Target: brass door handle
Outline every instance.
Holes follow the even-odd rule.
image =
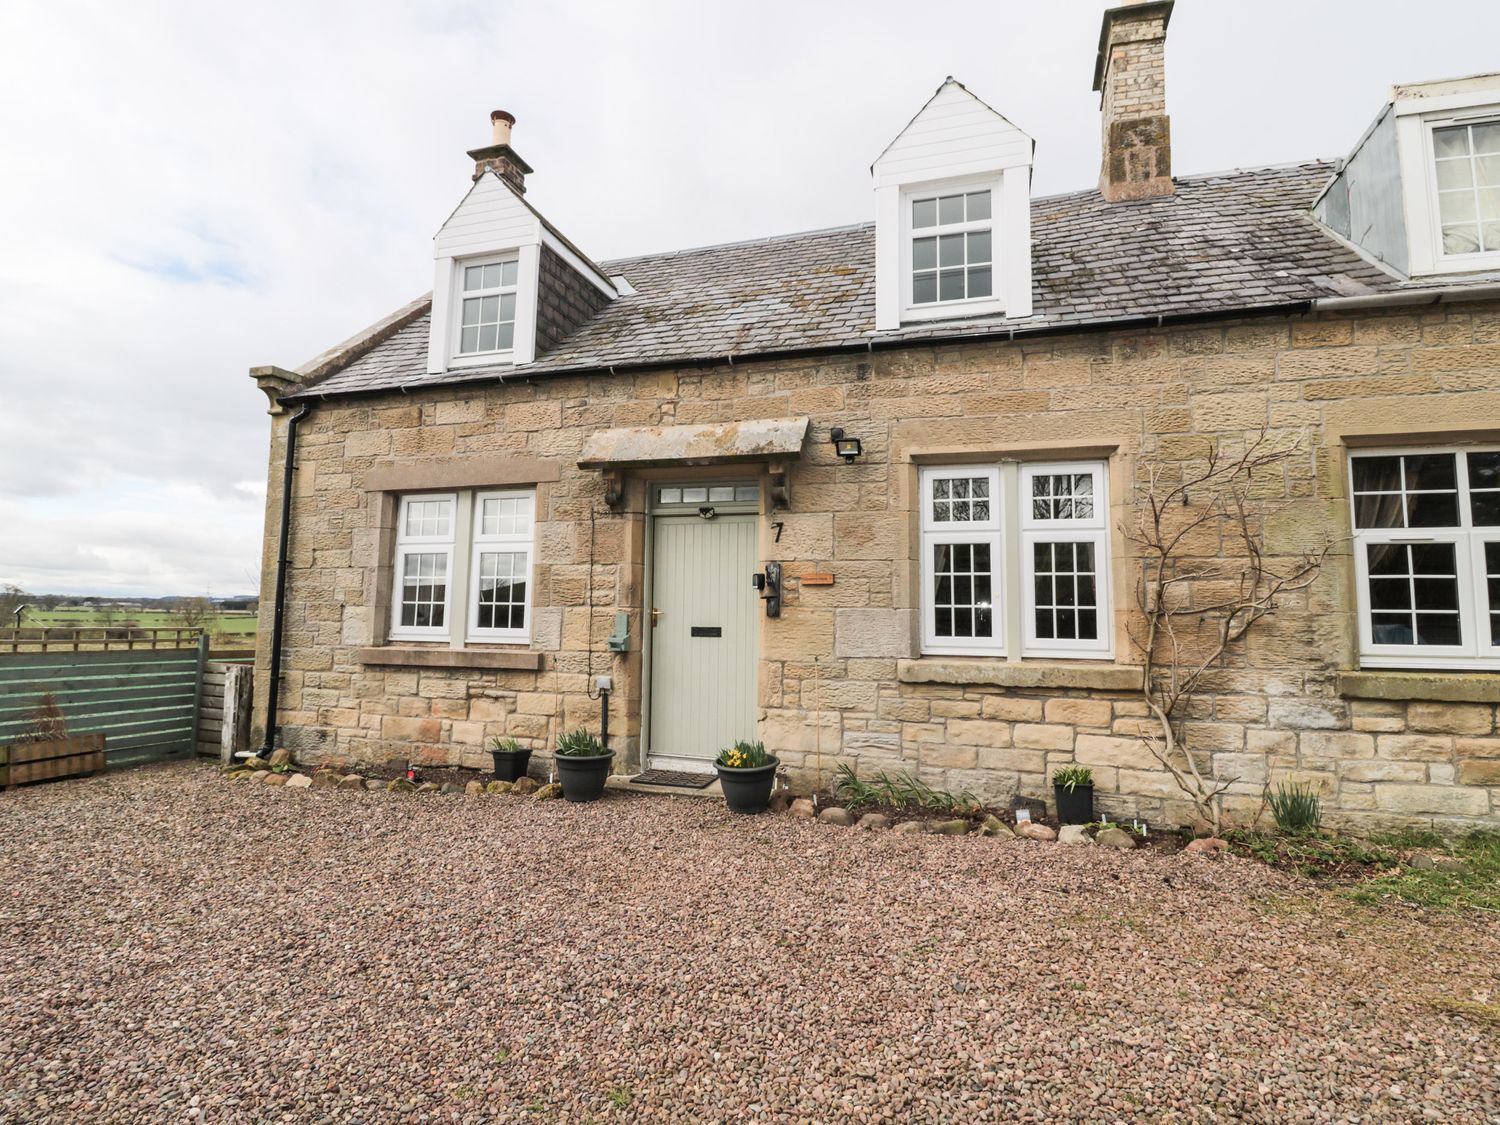
[[[652,628],[656,627],[662,612],[660,609],[653,607],[650,611],[650,623]]]

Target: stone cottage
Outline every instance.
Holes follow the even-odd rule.
[[[1267,784],[1293,777],[1319,786],[1332,822],[1494,826],[1500,795],[1500,74],[1398,87],[1346,159],[1190,176],[1173,170],[1163,64],[1171,0],[1106,11],[1093,72],[1103,140],[1099,185],[1057,197],[1032,196],[1033,139],[957,81],[946,80],[873,163],[873,218],[846,227],[597,263],[537,209],[507,113],[493,113],[491,144],[472,150],[473,184],[436,236],[433,292],[298,370],[254,369],[272,405],[263,607],[257,679],[259,737],[304,759],[486,764],[489,739],[512,736],[545,756],[559,733],[607,719],[617,770],[705,770],[725,744],[757,737],[784,760],[794,789],[828,784],[837,765],[913,771],[932,784],[997,799],[1046,793],[1053,768],[1074,761],[1091,766],[1104,810],[1184,821],[1190,806],[1152,750],[1142,685],[1140,517],[1151,486],[1267,439],[1291,452],[1255,480],[1248,526],[1268,561],[1321,555],[1323,566],[1215,662],[1177,723],[1204,776],[1223,782],[1231,812],[1253,811]],[[1180,565],[1211,565],[1238,550],[1222,520],[1203,525]]]

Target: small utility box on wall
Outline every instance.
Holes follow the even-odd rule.
[[[610,651],[620,653],[627,652],[629,648],[629,617],[627,612],[621,611],[616,614],[614,631],[607,639],[607,645]]]

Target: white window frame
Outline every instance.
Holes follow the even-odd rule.
[[[1413,275],[1446,274],[1491,270],[1500,267],[1500,252],[1450,255],[1443,252],[1436,179],[1434,129],[1455,125],[1480,124],[1500,120],[1500,103],[1495,100],[1493,88],[1447,93],[1425,93],[1420,96],[1398,96],[1395,104],[1398,156],[1403,187],[1402,202],[1409,252],[1409,273]]]
[[[1059,658],[1107,658],[1113,654],[1113,635],[1109,576],[1111,572],[1108,527],[1107,473],[1103,462],[1078,461],[1021,464],[1018,503],[1020,518],[1021,609],[1023,626],[1023,655]],[[1035,544],[1039,542],[1056,543],[1093,544],[1096,626],[1097,637],[1093,639],[1038,638],[1036,634],[1035,573]],[[1033,480],[1041,475],[1091,475],[1094,516],[1086,518],[1037,519],[1033,507]]]
[[[530,489],[475,492],[474,499],[468,592],[468,636],[471,640],[507,643],[530,642],[534,580],[535,492]],[[481,556],[486,553],[508,553],[524,555],[526,580],[523,614],[524,625],[519,628],[483,628],[479,625],[480,585],[482,575]],[[521,499],[526,505],[527,524],[525,532],[485,534],[483,530],[484,505],[487,500]]]
[[[920,517],[920,581],[922,621],[922,654],[937,656],[994,656],[1017,660],[1028,658],[1110,660],[1114,653],[1114,632],[1107,462],[1095,460],[923,466],[919,473]],[[1037,542],[1088,542],[1094,545],[1097,638],[1090,640],[1037,639],[1035,631],[1034,562],[1032,547]],[[933,547],[945,543],[987,543],[991,548],[993,638],[943,638],[936,635],[936,576],[933,565]],[[1094,515],[1088,519],[1038,520],[1031,515],[1031,482],[1036,476],[1063,473],[1092,475],[1095,501]],[[991,520],[937,524],[932,520],[933,480],[980,476],[990,482]]]
[[[1005,560],[1002,550],[1002,504],[999,468],[992,466],[932,466],[921,470],[921,561],[924,652],[945,655],[1004,655],[1006,646],[1005,583]],[[938,637],[936,630],[936,576],[933,564],[933,547],[945,544],[987,544],[991,553],[992,636],[988,638]],[[990,516],[989,520],[935,523],[932,518],[933,486],[936,479],[983,479],[989,482]]]
[[[1487,578],[1484,555],[1485,543],[1500,542],[1500,527],[1474,526],[1468,471],[1468,453],[1500,453],[1500,445],[1409,445],[1405,446],[1355,449],[1348,451],[1346,474],[1355,569],[1360,666],[1374,668],[1500,670],[1500,647],[1492,643]],[[1373,638],[1367,546],[1381,543],[1414,544],[1454,544],[1462,645],[1450,646],[1375,644]],[[1359,458],[1446,454],[1454,455],[1460,525],[1452,528],[1358,528],[1355,514],[1354,467]]]
[[[1492,269],[1500,264],[1500,249],[1461,254],[1449,254],[1444,250],[1434,134],[1440,128],[1489,124],[1500,124],[1500,105],[1477,113],[1423,118],[1422,132],[1427,205],[1430,209],[1427,231],[1432,243],[1434,260],[1441,272],[1456,272]]]
[[[455,492],[440,493],[414,493],[401,496],[398,507],[392,583],[390,637],[394,639],[433,640],[447,639],[452,631],[455,545],[459,513],[459,498]],[[443,626],[403,625],[401,620],[404,601],[404,578],[406,557],[418,554],[440,554],[444,556],[446,571]],[[407,518],[411,504],[430,501],[447,502],[449,506],[448,532],[444,535],[407,534]]]
[[[1004,183],[1002,175],[988,174],[906,186],[900,190],[900,269],[901,283],[900,304],[902,321],[911,321],[983,315],[1005,311],[1005,280],[1001,272],[1001,262],[1005,248],[1002,238],[1001,208],[1004,202]],[[913,239],[931,234],[967,232],[988,229],[991,236],[991,296],[917,304],[912,301],[913,276]],[[991,210],[990,219],[976,222],[916,229],[912,223],[913,204],[918,201],[947,195],[972,193],[981,190],[990,191]]]
[[[522,313],[522,263],[517,252],[454,260],[452,287],[453,297],[450,313],[450,361],[455,365],[492,363],[514,357]],[[514,296],[511,347],[465,353],[462,349],[463,309],[466,300],[489,296],[502,297],[506,295]],[[515,265],[516,279],[514,284],[469,292],[464,289],[464,273],[468,268],[491,266],[504,266],[508,264]]]

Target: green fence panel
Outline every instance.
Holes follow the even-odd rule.
[[[203,666],[207,643],[191,650],[0,653],[0,746],[26,734],[44,697],[49,693],[57,700],[71,734],[105,733],[107,764],[118,765],[193,754]]]

